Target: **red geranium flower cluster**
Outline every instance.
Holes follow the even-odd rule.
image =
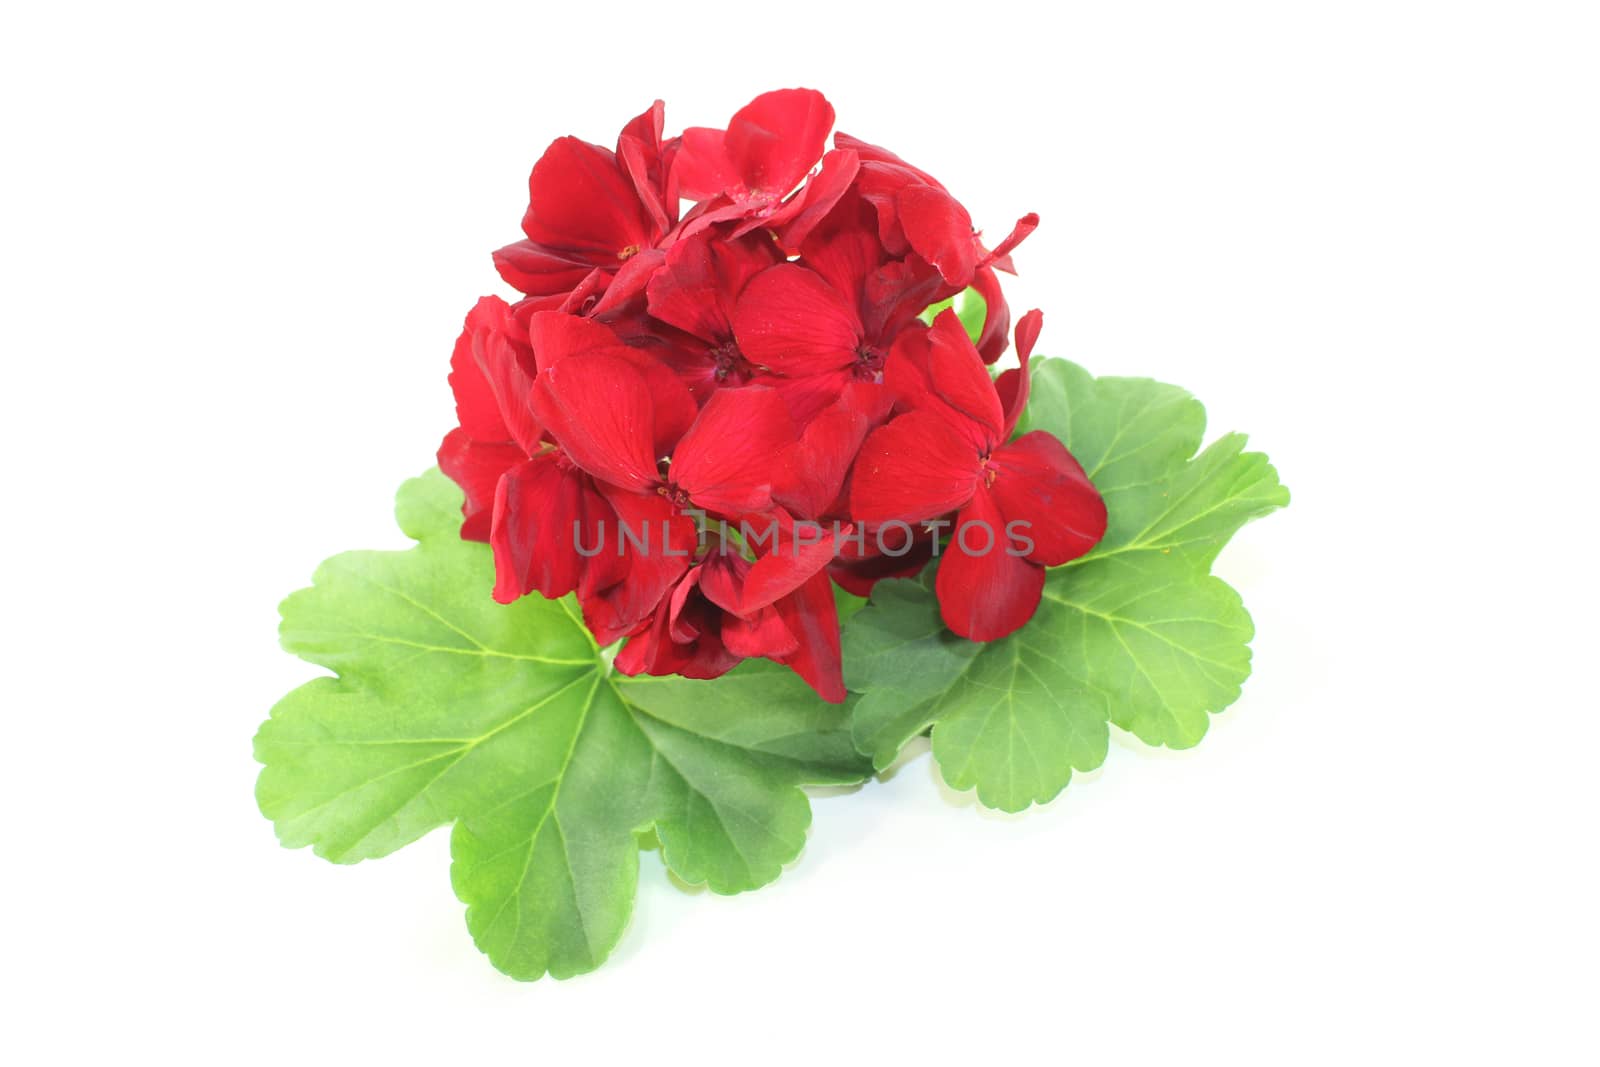
[[[1057,439],[1039,430],[1010,439],[1028,392],[1027,360],[1042,317],[1031,311],[1015,329],[1023,366],[992,379],[987,368],[1006,350],[1011,321],[996,275],[1038,220],[1026,215],[995,248],[985,247],[967,212],[937,180],[885,150],[839,133],[825,152],[834,110],[817,91],[767,92],[734,115],[725,129],[694,128],[664,139],[661,102],[623,127],[614,150],[569,137],[554,141],[532,169],[523,239],[494,254],[501,276],[525,295],[515,304],[487,296],[469,313],[449,375],[460,421],[440,446],[440,467],[465,490],[463,537],[492,545],[498,601],[575,593],[586,623],[602,646],[627,638],[614,663],[621,672],[716,677],[750,656],[786,663],[828,700],[844,700],[833,583],[864,596],[880,578],[913,574],[944,549],[936,588],[946,624],[971,640],[993,640],[1022,626],[1037,608],[1046,568],[1087,552],[1105,531],[1105,506],[1078,464]],[[971,286],[985,299],[985,320],[975,343],[951,310],[926,325],[920,313]]]

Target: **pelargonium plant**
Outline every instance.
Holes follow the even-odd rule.
[[[998,279],[1040,220],[1025,214],[992,246],[942,183],[884,148],[832,130],[834,110],[818,91],[790,88],[760,95],[719,129],[692,128],[668,139],[660,101],[622,127],[614,149],[563,136],[532,167],[522,238],[493,254],[516,300],[485,296],[469,312],[449,364],[456,414],[432,470],[400,488],[397,517],[413,549],[337,555],[282,606],[284,647],[332,671],[285,696],[257,735],[258,801],[284,843],[345,863],[382,855],[451,823],[452,880],[479,948],[512,977],[567,976],[597,968],[625,931],[642,849],[655,849],[678,878],[727,894],[764,886],[800,853],[811,816],[803,786],[861,783],[926,734],[946,781],[1007,812],[1053,799],[1074,772],[1101,764],[1113,725],[1153,745],[1193,746],[1249,674],[1252,625],[1236,593],[1209,572],[1216,554],[1242,523],[1288,503],[1272,466],[1231,434],[1202,449],[1204,409],[1183,390],[1144,379],[1095,378],[1066,360],[1033,358],[1042,312],[1012,318]]]

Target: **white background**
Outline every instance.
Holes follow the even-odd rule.
[[[9,1062],[671,1062],[1596,1062],[1596,997],[1595,364],[1600,355],[1600,41],[1590,4],[1444,3],[1009,5],[607,5],[526,1],[512,6],[9,4],[0,23],[5,491],[4,971]],[[497,975],[473,948],[448,883],[446,832],[352,869],[280,849],[254,805],[250,737],[271,703],[314,671],[275,648],[276,602],[336,550],[401,545],[389,513],[395,485],[427,466],[451,415],[445,363],[462,315],[481,292],[502,291],[487,253],[518,236],[527,170],[550,138],[571,132],[608,144],[622,122],[664,96],[669,127],[718,124],[759,90],[797,84],[825,90],[845,131],[883,143],[941,177],[993,233],[1034,209],[1045,223],[1019,253],[1013,306],[1046,309],[1042,352],[1182,383],[1208,403],[1214,431],[1249,430],[1296,494],[1292,508],[1244,531],[1219,564],[1257,619],[1256,675],[1199,748],[1176,755],[1126,743],[1047,808],[1002,818],[941,787],[926,752],[853,795],[818,799],[807,852],[774,888],[732,899],[679,890],[645,854],[635,918],[614,958],[595,976],[523,986]]]

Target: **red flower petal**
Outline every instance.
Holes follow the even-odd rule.
[[[783,195],[795,188],[820,158],[834,120],[834,110],[820,92],[807,89],[784,89],[761,94],[730,119],[724,142],[726,152],[747,190]]]
[[[621,534],[618,512],[593,478],[583,474],[579,479],[580,488],[578,521],[582,525],[569,533],[585,559],[576,593],[581,598],[590,597],[613,587],[627,578],[631,564],[625,545],[619,545]],[[691,549],[694,531],[691,523],[680,531],[674,531],[673,536],[688,538]],[[572,474],[582,474],[574,467]]]
[[[470,335],[470,355],[495,402],[501,422],[512,439],[528,454],[538,451],[543,431],[531,409],[529,395],[532,384],[532,352],[525,339],[517,336],[520,329],[510,315],[511,309],[498,297],[485,297],[468,316],[466,336]],[[452,358],[453,370],[464,371],[458,358]],[[456,357],[462,356],[459,344]]]
[[[451,358],[449,381],[455,401],[458,424],[468,437],[479,442],[509,442],[513,437],[502,416],[496,395],[476,357],[475,350],[476,335],[481,333],[483,324],[482,309],[485,302],[498,298],[481,299],[468,315],[464,329],[457,339]]]
[[[544,296],[566,293],[582,282],[595,269],[589,258],[547,248],[526,239],[508,245],[492,253],[494,265],[504,280],[518,290],[530,296]]]
[[[1018,220],[1010,234],[991,252],[983,260],[984,265],[992,264],[1010,273],[1015,273],[1009,259],[1009,254],[1028,236],[1038,227],[1040,219],[1036,213],[1029,213]]]
[[[771,486],[778,456],[796,440],[794,425],[780,396],[768,388],[752,386],[736,390],[724,390],[714,393],[674,451],[668,475],[671,484],[687,493],[694,505],[716,514],[733,515],[760,512],[771,507]]]
[[[711,602],[729,613],[736,611],[742,598],[744,581],[752,565],[713,530],[707,534],[709,550],[700,567],[700,590]]]
[[[893,536],[900,531],[892,527],[884,539],[885,545],[899,553],[895,556],[886,553],[867,555],[849,559],[840,556],[829,568],[830,577],[841,587],[851,594],[862,597],[869,596],[876,582],[887,579],[914,576],[920,572],[931,559],[933,543],[931,536],[908,536],[898,539]],[[876,532],[868,529],[865,533],[865,541],[876,552]],[[902,545],[906,550],[900,553]]]
[[[581,313],[601,321],[608,321],[635,306],[642,312],[644,305],[644,296],[648,282],[664,263],[667,254],[659,250],[646,248],[630,256],[610,278],[596,301]]]
[[[835,143],[838,148],[856,151],[861,161],[857,186],[860,196],[874,209],[876,225],[881,241],[892,256],[905,256],[911,249],[900,215],[898,193],[910,186],[921,186],[944,192],[944,187],[930,175],[910,165],[891,152],[844,134],[836,134]]]
[[[1026,313],[1018,323],[1015,331],[1020,362],[1026,363],[1030,357],[1042,328],[1043,312],[1037,308]]]
[[[995,390],[1005,412],[1004,436],[1009,436],[1014,429],[1017,421],[1026,407],[1028,397],[1031,390],[1031,379],[1028,365],[1024,362],[1021,367],[1009,369],[1001,373],[995,380]]]
[[[733,316],[736,301],[752,277],[783,259],[773,242],[763,234],[736,240],[724,240],[708,230],[677,242],[666,255],[664,267],[652,276],[648,285],[648,313],[713,345],[733,341]]]
[[[586,624],[602,647],[637,630],[687,569],[698,539],[694,520],[678,513],[667,499],[657,494],[639,495],[602,486],[602,494],[615,510],[617,526],[614,537],[608,529],[607,550],[621,550],[628,564],[624,579],[586,597],[581,597]]]
[[[495,601],[508,604],[534,590],[553,599],[577,589],[586,561],[574,544],[574,525],[582,529],[581,474],[573,469],[562,470],[554,453],[547,452],[510,469],[499,483],[495,500],[494,519],[490,540],[496,568]]]
[[[963,206],[945,191],[927,185],[915,184],[902,188],[896,198],[900,221],[911,247],[938,270],[948,284],[964,288],[971,280],[979,259],[971,216]]]
[[[837,132],[834,138],[837,148],[855,150],[864,163],[885,164],[904,171],[911,176],[925,183],[940,189],[945,188],[937,180],[927,173],[913,166],[891,151],[864,141],[842,132]]]
[[[929,329],[913,327],[902,332],[896,341],[885,364],[883,384],[902,410],[925,409],[939,405],[934,394],[929,369],[930,351]]]
[[[954,633],[975,641],[989,641],[1003,637],[1024,625],[1036,611],[1045,581],[1045,568],[1007,550],[1005,525],[998,507],[987,491],[980,490],[957,517],[956,531],[939,566],[935,587],[943,620]]]
[[[801,249],[802,263],[822,277],[849,303],[859,303],[867,278],[884,264],[886,256],[870,222],[871,210],[858,199],[852,198],[842,203],[832,216],[811,234]]]
[[[793,378],[774,376],[764,379],[765,384],[777,391],[783,399],[796,425],[806,425],[836,402],[844,389],[853,384],[873,384],[856,382],[853,367],[843,367],[822,373]]]
[[[670,366],[635,348],[629,348],[629,361],[643,373],[649,391],[654,400],[654,421],[653,454],[658,457],[669,455],[696,419],[698,409],[695,399],[686,385]]]
[[[975,272],[971,285],[985,301],[985,319],[976,345],[985,363],[993,365],[1007,349],[1010,329],[1010,312],[993,267],[983,266]]]
[[[1020,367],[1005,371],[996,379],[995,387],[1005,413],[1003,436],[1009,438],[1026,408],[1031,390],[1031,376],[1030,357],[1042,324],[1042,312],[1035,309],[1024,315],[1017,325],[1016,334]]]
[[[699,595],[696,584],[702,569],[696,568],[687,573],[657,608],[648,626],[631,638],[613,662],[617,670],[626,675],[645,673],[656,675],[678,674],[685,677],[707,679],[719,676],[739,663],[739,656],[728,650],[721,639],[720,612]]]
[[[773,490],[775,499],[802,517],[816,518],[828,513],[839,496],[850,468],[872,424],[867,412],[858,409],[848,393],[832,406],[819,414],[807,424],[798,441],[784,452],[776,472]],[[866,383],[850,383],[860,387]]]
[[[973,445],[952,431],[948,418],[928,411],[913,411],[894,419],[873,431],[866,439],[852,471],[850,515],[858,521],[879,524],[895,521],[917,523],[943,515],[965,504],[972,497],[978,482],[981,460]]]
[[[631,363],[608,352],[596,351],[577,358],[564,358],[540,374],[533,395],[535,411],[559,443],[580,467],[611,485],[637,493],[652,493],[659,480],[654,450],[654,405],[643,375]]]
[[[769,268],[750,281],[735,307],[734,330],[740,349],[750,361],[792,378],[847,367],[855,362],[864,336],[854,306],[817,274],[796,264],[784,263]]]
[[[773,657],[789,655],[797,650],[799,644],[776,610],[769,606],[750,612],[743,618],[734,613],[743,594],[745,580],[752,565],[718,539],[714,549],[699,567],[699,590],[710,603],[721,610],[720,636],[728,651],[739,657]]]
[[[664,123],[664,103],[657,99],[648,110],[629,122],[619,135],[616,154],[633,185],[635,193],[646,209],[657,232],[667,231],[677,219],[678,197],[666,195],[667,169],[664,165],[662,135]]]
[[[623,342],[607,327],[590,319],[571,314],[545,311],[529,317],[527,330],[538,371],[542,372],[571,357],[580,354],[601,353],[624,359],[628,358]]]
[[[672,368],[639,349],[625,345],[609,328],[589,319],[557,312],[538,312],[529,319],[528,332],[538,367],[543,371],[575,356],[586,358],[600,356],[627,363],[641,375],[653,408],[652,456],[663,456],[670,452],[694,420],[698,409],[693,397]]]
[[[1003,439],[1004,415],[996,388],[953,309],[945,309],[927,331],[906,331],[895,345],[886,370],[886,382],[904,406],[937,413],[949,421],[950,427],[979,454],[986,454]]]
[[[798,252],[813,230],[828,216],[851,186],[858,172],[859,160],[855,152],[834,150],[823,155],[820,171],[806,182],[798,192],[765,224],[778,229],[781,244],[789,253]]]
[[[680,148],[673,164],[673,173],[682,196],[690,200],[701,201],[708,200],[737,184],[739,180],[737,170],[727,154],[725,147],[725,131],[700,127],[691,127],[683,131]]]
[[[503,604],[534,591],[552,599],[576,590],[581,597],[611,587],[628,576],[629,562],[617,548],[617,513],[595,487],[592,479],[554,452],[547,452],[508,472],[498,486],[491,540],[496,569],[495,599]]]
[[[639,249],[653,244],[650,222],[629,178],[611,151],[571,136],[554,141],[535,165],[529,177],[530,205],[522,226],[529,240],[549,248],[587,254],[602,262],[611,257],[617,265]]]
[[[785,625],[797,640],[797,648],[791,655],[773,658],[791,668],[825,700],[832,703],[842,703],[848,695],[842,680],[840,631],[832,584],[825,571],[812,577],[793,594],[777,602],[776,607]]]
[[[790,527],[781,534],[772,552],[757,559],[750,568],[743,584],[741,599],[737,606],[737,615],[748,616],[787,596],[827,566],[834,556],[836,540],[832,529],[802,522],[784,524]],[[840,537],[848,536],[852,528],[847,525],[840,529]]]
[[[485,542],[490,538],[492,515],[497,485],[505,472],[527,458],[521,447],[508,443],[485,443],[474,441],[463,429],[454,429],[446,435],[437,453],[440,470],[464,491],[462,539]]]
[[[1008,522],[1019,521],[1029,524],[1023,532],[1034,544],[1027,558],[1054,567],[1087,553],[1103,537],[1108,519],[1104,501],[1074,457],[1059,440],[1046,431],[1031,431],[995,452],[990,460],[996,474],[989,492]]]
[[[799,652],[799,641],[784,621],[782,615],[776,608],[767,607],[747,618],[729,614],[724,616],[721,626],[721,638],[729,652],[744,658],[771,658],[778,661]]]
[[[864,330],[869,340],[887,350],[904,329],[915,324],[920,313],[931,304],[954,295],[957,290],[946,285],[937,270],[913,253],[903,260],[886,263],[867,276],[862,287],[861,314]]]
[[[953,309],[946,309],[936,319],[928,333],[928,373],[931,386],[938,399],[974,424],[991,447],[1003,439],[1004,414],[992,380],[988,376],[981,358]]]

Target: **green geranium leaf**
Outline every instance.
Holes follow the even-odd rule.
[[[516,978],[565,977],[598,967],[620,938],[632,908],[640,846],[659,838],[663,859],[679,878],[727,894],[772,882],[803,847],[811,811],[800,785],[857,783],[869,772],[850,740],[847,708],[823,703],[790,670],[755,661],[714,682],[616,677],[567,602],[528,597],[506,607],[492,602],[489,549],[458,539],[461,493],[436,471],[406,483],[398,496],[398,522],[419,544],[403,552],[352,552],[320,566],[312,585],[285,600],[281,633],[285,648],[336,673],[295,689],[277,705],[257,735],[258,801],[286,846],[308,846],[337,863],[379,857],[451,822],[452,880],[473,937],[497,967]]]
[[[1196,456],[1204,431],[1204,411],[1181,389],[1143,379],[1095,378],[1067,361],[1039,359],[1032,364],[1034,392],[1020,432],[1045,428],[1064,440],[1108,501],[1108,534],[1094,552],[1050,573],[1039,610],[1022,631],[983,645],[957,638],[943,626],[928,582],[882,582],[846,632],[845,682],[859,696],[851,725],[855,742],[882,769],[908,740],[931,728],[933,752],[945,778],[954,788],[974,788],[984,804],[1012,812],[1054,798],[1077,770],[1093,769],[1103,761],[1112,724],[1156,745],[1187,748],[1201,740],[1211,714],[1234,702],[1249,671],[1252,624],[1236,593],[1208,571],[1219,550],[1245,521],[1287,504],[1289,496],[1264,456],[1243,451],[1244,437],[1228,434]]]

